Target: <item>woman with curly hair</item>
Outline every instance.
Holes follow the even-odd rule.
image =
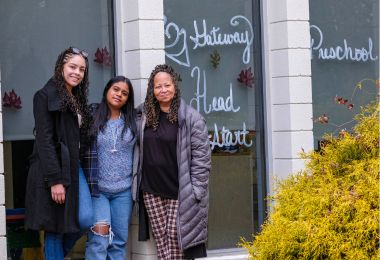
[[[89,225],[92,216],[85,214],[92,211],[79,212],[79,192],[88,191],[88,187],[84,185],[79,188],[80,174],[84,178],[79,166],[79,150],[81,129],[88,129],[89,121],[89,114],[87,106],[88,84],[88,66],[87,53],[74,47],[70,47],[62,52],[57,59],[53,77],[46,83],[44,87],[35,93],[33,101],[33,110],[35,121],[35,139],[33,153],[31,157],[27,182],[26,199],[25,203],[26,211],[25,227],[29,229],[45,231],[44,247],[45,259],[64,259],[65,254],[71,249],[79,235],[80,229]],[[88,193],[89,200],[80,203],[87,203],[89,210],[91,207],[91,201]]]
[[[180,91],[178,87],[177,76],[172,67],[165,65],[157,65],[149,77],[147,93],[144,105],[140,109],[138,113],[139,151],[140,158],[137,173],[137,201],[139,205],[139,241],[149,240],[146,215],[148,217],[152,227],[152,232],[155,239],[159,259],[189,259],[206,256],[205,242],[207,238],[208,204],[208,179],[211,166],[211,155],[206,123],[204,118],[195,110],[186,104],[180,97]]]

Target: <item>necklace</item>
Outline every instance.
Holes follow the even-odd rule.
[[[113,131],[111,130],[112,135],[113,147],[110,151],[112,153],[114,153],[118,151],[116,148],[117,136],[118,138],[119,132],[118,134],[119,130],[119,128],[116,124],[116,129]],[[121,111],[118,118],[119,120],[121,117]]]

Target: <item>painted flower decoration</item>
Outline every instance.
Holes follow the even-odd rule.
[[[343,104],[343,105],[347,104],[348,100],[343,98],[343,97],[336,96],[335,98],[335,102],[338,104]]]
[[[107,47],[103,47],[105,48],[97,48],[97,50],[95,54],[95,57],[94,62],[101,64],[103,64],[107,66],[111,66],[112,65],[112,61],[111,56],[108,50],[107,51]]]
[[[339,136],[342,137],[343,137],[349,134],[346,129],[341,129],[339,132]]]
[[[322,115],[318,117],[318,118],[313,121],[318,122],[322,124],[327,124],[329,121],[329,117],[325,114]]]
[[[3,106],[6,107],[10,108],[21,109],[22,108],[21,104],[22,104],[20,96],[19,97],[13,89],[9,93],[5,92],[3,98],[2,103],[3,101]]]
[[[348,103],[348,99],[343,99],[345,98],[336,95],[334,99],[336,103],[340,105],[345,105],[349,111],[350,110],[354,107],[354,104],[350,103]]]
[[[245,69],[241,70],[241,71],[238,78],[237,79],[239,83],[246,85],[244,86],[248,87],[252,88],[253,86],[254,77],[251,71],[251,67],[247,68],[249,69]]]

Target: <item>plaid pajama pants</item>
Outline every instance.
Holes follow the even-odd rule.
[[[178,206],[178,200],[169,199],[165,199],[155,195],[144,192],[143,196],[145,205],[149,218],[152,228],[153,235],[156,241],[157,252],[159,260],[179,260],[183,259],[183,254],[179,248],[177,234],[177,228],[176,221]]]

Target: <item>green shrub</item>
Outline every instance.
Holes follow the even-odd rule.
[[[376,103],[362,109],[361,115],[356,116],[357,123],[351,134],[343,130],[337,139],[326,135],[326,142],[319,152],[313,152],[302,155],[308,162],[305,170],[279,183],[275,195],[271,198],[274,202],[271,212],[260,233],[254,237],[253,243],[242,239],[240,245],[248,249],[251,259],[333,259],[380,259],[379,242],[379,117],[379,107]]]

